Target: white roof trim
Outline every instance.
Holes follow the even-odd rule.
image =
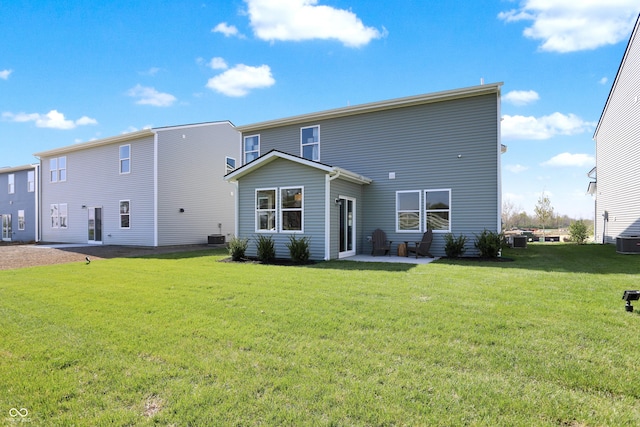
[[[241,132],[251,132],[263,129],[298,123],[311,122],[339,117],[342,117],[411,106],[464,98],[494,93],[499,94],[502,83],[493,83],[459,89],[438,92],[383,101],[333,109],[314,113],[306,114],[241,126],[237,126],[236,129]]]
[[[151,129],[145,129],[116,136],[72,145],[47,151],[46,151],[36,153],[33,155],[40,158],[54,156],[67,153],[86,149],[115,143],[124,142],[144,137],[152,136],[156,133]]]
[[[30,165],[25,165],[13,167],[4,167],[0,168],[0,174],[3,173],[8,173],[26,170],[34,169],[39,165],[37,164],[28,164]]]
[[[224,179],[230,182],[235,182],[240,178],[250,173],[259,168],[268,164],[277,159],[284,159],[322,171],[326,173],[331,177],[339,178],[354,182],[361,184],[370,184],[372,180],[356,173],[338,167],[334,167],[275,150],[273,150],[268,153],[226,175]]]

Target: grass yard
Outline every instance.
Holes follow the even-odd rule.
[[[624,311],[623,290],[640,288],[640,257],[616,254],[613,245],[532,244],[526,249],[504,251],[514,262],[440,261],[425,266],[335,261],[300,267],[219,262],[227,253],[210,251],[143,258],[128,258],[0,271],[0,424],[45,426],[160,425],[193,426],[313,425],[354,426],[640,426],[640,303],[634,313]]]

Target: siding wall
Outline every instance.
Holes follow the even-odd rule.
[[[597,189],[595,223],[595,240],[602,243],[604,231],[606,242],[615,243],[615,238],[620,235],[640,235],[640,93],[638,89],[640,85],[640,35],[637,26],[630,41],[625,57],[596,134]],[[609,220],[605,225],[603,215],[606,210]]]
[[[48,242],[86,243],[88,238],[88,207],[102,207],[103,244],[153,246],[154,224],[153,136],[123,143],[116,143],[59,155],[55,157],[66,156],[67,172],[67,181],[54,183],[50,183],[49,157],[42,157],[42,163],[42,240]],[[68,229],[51,228],[50,211],[50,204],[68,203]],[[119,146],[125,144],[131,144],[131,173],[120,175],[119,170]],[[130,229],[120,229],[119,200],[130,200]]]
[[[228,121],[212,124],[200,125],[158,130],[158,245],[193,244],[206,243],[208,235],[222,233],[228,240],[234,232],[235,216],[235,185],[222,180],[226,172],[225,156],[236,158],[237,166],[241,160],[239,147],[240,135]],[[183,213],[179,212],[180,207],[184,209]]]
[[[28,192],[28,172],[33,171],[37,180],[37,172],[35,167],[30,169],[13,171],[5,173],[0,173],[0,214],[8,214],[12,216],[12,233],[11,240],[19,242],[28,242],[36,240],[37,221],[36,210],[36,191]],[[19,230],[18,217],[18,210],[24,210],[25,216],[25,230]],[[15,186],[13,195],[8,193],[8,175],[14,174],[14,184]]]
[[[304,196],[303,201],[304,233],[295,233],[296,237],[310,237],[310,247],[311,259],[320,260],[324,258],[325,249],[324,240],[325,173],[321,171],[283,159],[277,159],[241,179],[238,186],[239,207],[241,214],[239,224],[238,237],[250,239],[246,255],[251,256],[257,256],[255,241],[257,234],[255,230],[255,188],[266,188],[300,186],[304,187]],[[261,234],[272,236],[276,249],[276,258],[289,258],[289,252],[286,246],[292,233],[262,232]]]
[[[451,189],[451,217],[452,231],[455,235],[464,234],[469,236],[467,255],[473,255],[473,234],[486,229],[498,231],[500,211],[499,178],[500,147],[498,124],[498,94],[490,94],[364,114],[248,132],[245,135],[260,134],[260,155],[274,149],[300,155],[300,127],[320,125],[320,162],[334,166],[338,166],[373,179],[373,184],[363,187],[364,197],[357,205],[362,218],[359,223],[362,227],[358,252],[366,252],[363,239],[376,228],[382,228],[394,243],[406,240],[420,240],[422,233],[395,233],[395,191],[402,190]],[[444,255],[443,235],[434,236],[433,254]],[[395,179],[388,178],[391,172],[395,172]]]

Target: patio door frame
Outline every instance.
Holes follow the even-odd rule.
[[[351,197],[338,195],[339,206],[338,227],[338,258],[343,258],[356,255],[356,199]]]
[[[99,245],[103,244],[103,229],[102,225],[103,221],[102,208],[100,205],[95,207],[87,207],[88,214],[87,219],[87,243]]]
[[[12,215],[10,214],[3,214],[1,215],[2,225],[2,241],[12,241]]]

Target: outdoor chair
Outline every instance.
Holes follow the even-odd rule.
[[[376,251],[384,251],[384,255],[390,255],[392,241],[388,241],[386,235],[384,231],[380,229],[376,229],[372,235],[372,256],[375,256]]]
[[[431,229],[428,229],[423,235],[422,240],[418,242],[414,242],[415,246],[413,246],[410,244],[407,245],[407,250],[408,254],[415,252],[417,259],[419,255],[427,257],[434,258],[434,257],[429,251],[433,238],[433,233]]]

